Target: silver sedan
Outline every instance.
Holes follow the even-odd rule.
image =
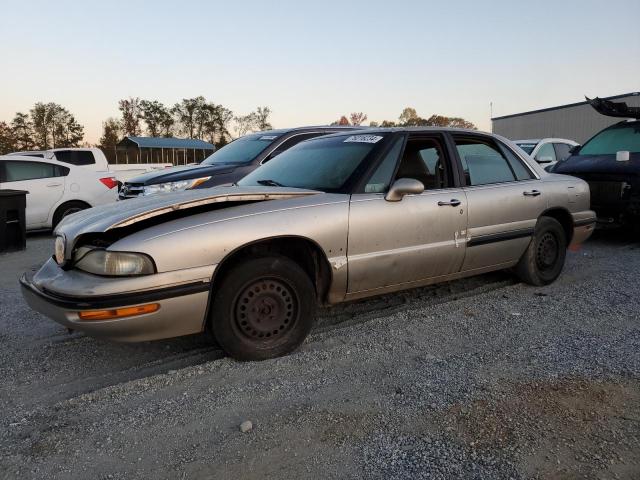
[[[567,246],[585,241],[594,230],[595,216],[589,205],[589,186],[581,179],[547,173],[509,141],[497,136],[464,129],[380,129],[340,133],[303,142],[263,165],[233,186],[165,194],[87,210],[67,217],[56,230],[55,253],[35,275],[21,278],[24,296],[33,308],[71,329],[119,341],[144,341],[210,331],[228,354],[239,359],[264,359],[289,353],[302,343],[312,327],[316,307],[508,268],[527,284],[542,285],[553,282],[562,272]]]

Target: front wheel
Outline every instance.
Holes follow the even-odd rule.
[[[567,241],[565,233],[560,223],[553,218],[543,216],[537,221],[533,237],[526,251],[515,268],[515,273],[523,282],[537,286],[541,286],[549,284],[556,280],[563,268],[566,256]]]
[[[214,294],[211,322],[213,334],[220,345],[231,357],[240,360],[262,360],[284,355],[296,349],[305,339],[313,325],[316,307],[315,289],[309,277],[301,267],[291,260],[282,256],[271,256],[247,260],[237,265],[222,278]]]

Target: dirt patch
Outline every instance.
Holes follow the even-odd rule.
[[[640,381],[602,382],[573,379],[522,384],[505,393],[496,400],[479,400],[470,404],[453,406],[446,414],[444,420],[445,430],[473,449],[480,451],[501,450],[514,456],[521,472],[525,477],[552,478],[640,478]]]

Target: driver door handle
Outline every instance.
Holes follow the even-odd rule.
[[[51,183],[46,185],[48,186],[46,187],[57,187],[63,185],[60,183]]]
[[[451,199],[451,200],[447,202],[443,201],[439,201],[438,204],[438,206],[451,206],[455,207],[460,205],[461,203],[461,201],[457,199]]]
[[[537,190],[533,189],[535,190],[527,191],[523,192],[523,195],[528,196],[537,196],[541,195],[541,192]]]

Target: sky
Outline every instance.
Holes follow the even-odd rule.
[[[118,116],[117,100],[131,95],[172,105],[183,98],[202,95],[242,116],[260,106],[270,106],[273,127],[326,124],[352,112],[366,112],[369,121],[396,120],[404,107],[414,107],[422,118],[435,114],[464,117],[483,130],[490,130],[490,102],[495,116],[581,101],[584,96],[608,96],[640,90],[640,0],[554,1],[519,2],[515,1],[311,1],[122,1],[16,1],[0,0],[2,41],[0,45],[0,121],[10,121],[17,111],[27,112],[36,102],[60,102],[85,126],[85,140],[92,143],[99,139],[104,119]]]

